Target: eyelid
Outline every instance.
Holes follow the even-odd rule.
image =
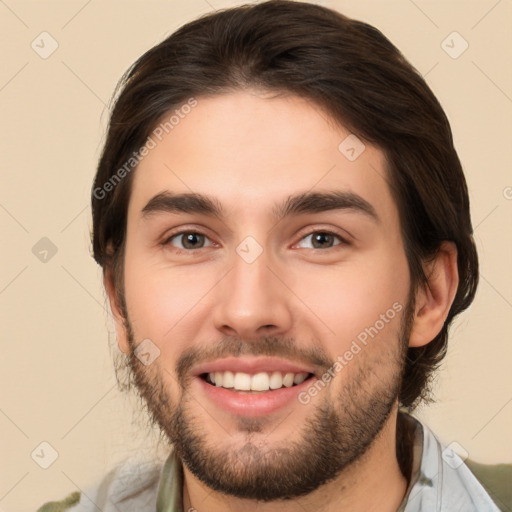
[[[347,230],[332,226],[333,225],[322,225],[320,224],[316,225],[312,224],[300,230],[295,236],[301,239],[308,235],[319,232],[326,233],[338,236],[341,239],[346,243],[348,243],[354,238]]]

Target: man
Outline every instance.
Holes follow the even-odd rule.
[[[432,432],[409,414],[429,394],[428,379],[446,352],[448,325],[473,302],[478,279],[478,262],[472,235],[467,188],[446,116],[428,86],[392,44],[374,28],[317,5],[287,1],[274,1],[217,12],[189,23],[140,58],[122,80],[92,192],[94,258],[103,267],[105,285],[130,378],[172,448],[164,466],[120,466],[95,489],[43,507],[39,510],[166,511],[319,511],[498,511],[483,487],[457,455],[441,446]]]

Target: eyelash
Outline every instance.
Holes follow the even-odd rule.
[[[209,239],[208,236],[200,231],[190,230],[181,230],[183,231],[176,232],[165,238],[161,245],[166,247],[171,246],[177,254],[182,254],[186,253],[190,255],[197,253],[203,249],[205,249],[209,247],[201,247],[197,249],[184,249],[172,246],[170,245],[171,240],[182,235],[189,234],[201,235]],[[326,249],[313,248],[309,250],[326,252],[329,249],[334,249],[339,246],[346,245],[344,246],[350,245],[348,241],[337,233],[333,231],[327,230],[317,229],[304,234],[299,241],[301,241],[310,236],[318,233],[333,236],[338,239],[340,243]]]

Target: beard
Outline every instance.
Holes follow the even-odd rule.
[[[325,387],[307,406],[313,411],[296,430],[296,441],[287,440],[281,443],[265,444],[265,425],[269,422],[269,418],[237,418],[238,431],[245,434],[243,445],[231,445],[227,432],[225,439],[213,439],[208,434],[208,423],[214,420],[199,418],[202,408],[190,391],[191,378],[188,370],[200,362],[228,356],[255,355],[277,356],[305,361],[328,370],[334,363],[321,349],[299,350],[293,340],[270,337],[248,343],[233,337],[225,338],[211,347],[191,348],[179,358],[176,365],[176,376],[181,392],[180,397],[171,397],[158,364],[144,366],[134,354],[136,336],[126,314],[125,324],[131,349],[127,362],[130,376],[154,423],[167,438],[181,460],[193,475],[213,490],[239,498],[266,501],[296,498],[310,493],[338,476],[364,455],[382,430],[397,403],[405,368],[408,342],[413,319],[414,305],[409,299],[402,317],[398,340],[380,336],[371,340],[349,364],[350,372],[334,398]],[[377,350],[371,343],[386,345]],[[338,382],[335,377],[330,384]]]

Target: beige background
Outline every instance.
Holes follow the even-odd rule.
[[[182,24],[211,10],[243,3],[218,0],[198,0],[155,2],[77,1],[60,2],[0,0],[2,64],[0,68],[1,163],[0,218],[2,229],[0,296],[1,317],[0,396],[0,510],[33,511],[45,500],[60,499],[73,490],[86,488],[122,458],[141,450],[152,454],[153,437],[144,433],[132,420],[130,402],[116,390],[107,339],[113,328],[108,322],[99,270],[90,255],[90,189],[107,119],[106,105],[119,77],[137,57]],[[512,421],[511,339],[512,317],[512,214],[512,66],[512,1],[341,1],[319,2],[377,26],[398,46],[424,76],[440,100],[451,121],[457,147],[467,175],[482,271],[481,285],[474,306],[454,325],[449,355],[439,375],[437,390],[438,403],[419,412],[445,443],[458,442],[472,458],[484,462],[512,461],[511,443]],[[470,44],[468,50],[453,60],[440,45],[455,30]],[[58,459],[47,469],[42,469],[30,455],[45,440],[58,452]],[[58,42],[58,50],[44,60],[30,46],[44,30]],[[42,237],[50,238],[58,253],[42,263],[31,250]],[[455,50],[463,42],[455,39]]]

